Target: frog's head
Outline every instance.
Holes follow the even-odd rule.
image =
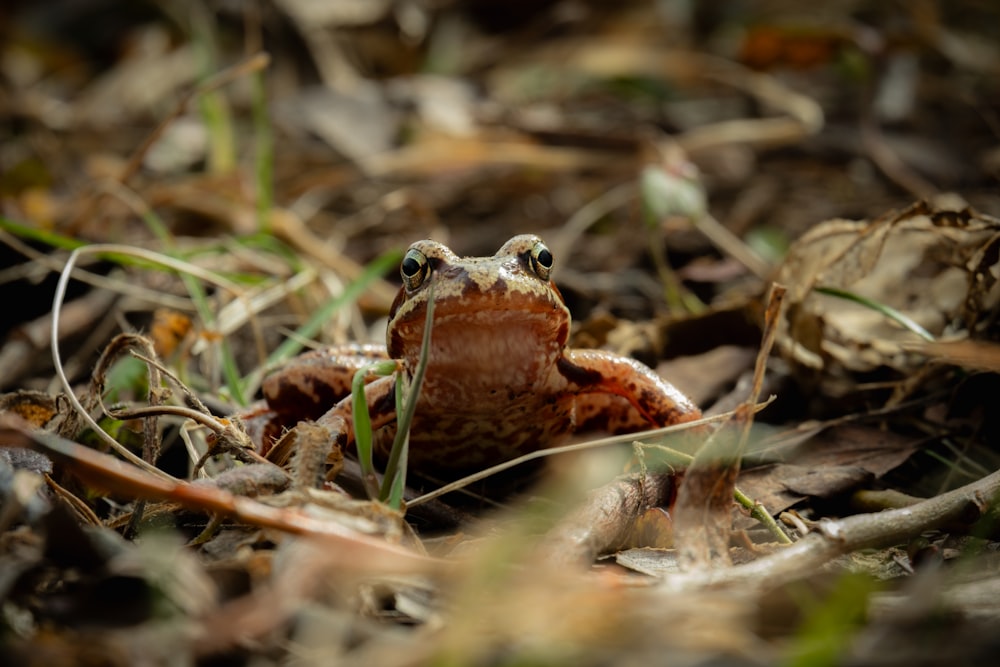
[[[460,258],[444,245],[430,240],[417,241],[408,248],[400,267],[403,285],[391,308],[386,338],[390,357],[415,362],[419,356],[428,302],[433,293],[434,311],[432,338],[432,358],[436,365],[445,361],[474,368],[497,367],[509,362],[513,366],[521,366],[526,357],[534,355],[540,361],[553,363],[566,345],[570,326],[570,316],[560,293],[550,278],[554,258],[541,239],[534,235],[518,235],[506,242],[493,256]]]

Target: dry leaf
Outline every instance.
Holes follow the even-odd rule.
[[[829,287],[851,293],[898,311],[934,336],[975,336],[980,321],[998,301],[996,249],[1000,238],[1000,220],[968,209],[950,212],[921,203],[867,224],[836,219],[819,225],[794,244],[779,272],[779,280],[789,285],[789,309],[779,336],[779,349],[798,364],[834,375],[839,370],[865,372],[885,365],[907,374],[924,365],[923,355],[912,354],[910,345],[920,338],[877,310],[840,298],[819,293],[816,288]]]
[[[809,496],[826,497],[848,490],[869,479],[880,477],[903,463],[918,448],[915,440],[883,430],[862,425],[844,424],[823,431],[782,454],[789,463],[777,463],[753,468],[742,472],[738,482],[741,489],[754,500],[764,505],[770,513],[777,514]]]

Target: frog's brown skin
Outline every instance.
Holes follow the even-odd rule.
[[[305,354],[265,380],[263,390],[271,410],[287,414],[287,420],[314,419],[329,428],[332,436],[352,444],[350,383],[355,371],[378,357],[398,360],[402,372],[411,376],[418,363],[430,284],[434,285],[434,314],[430,356],[410,435],[409,465],[425,473],[452,477],[565,441],[571,434],[597,429],[617,434],[698,419],[702,413],[687,397],[640,362],[604,351],[567,349],[571,319],[561,295],[549,277],[553,257],[537,235],[519,235],[506,242],[493,257],[460,258],[442,244],[424,239],[411,245],[400,267],[404,284],[390,309],[386,349],[375,346],[343,346]],[[373,428],[383,428],[378,440],[383,450],[391,442],[395,424],[394,376],[372,380],[365,389]]]

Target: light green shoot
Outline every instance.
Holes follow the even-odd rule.
[[[374,498],[378,496],[378,489],[373,459],[373,432],[365,392],[365,379],[371,372],[384,377],[396,371],[397,365],[393,360],[383,360],[367,365],[356,372],[352,381],[352,414],[354,425],[355,442],[362,476],[362,480],[369,497]]]
[[[665,250],[660,226],[664,219],[678,217],[696,221],[704,215],[706,210],[705,193],[696,174],[657,165],[645,167],[640,175],[639,189],[642,207],[642,216],[649,243],[649,251],[664,289],[664,298],[671,310],[686,310],[693,313],[705,311],[705,305],[689,290],[685,289],[677,275],[667,263],[664,254]]]
[[[402,505],[408,459],[409,431],[415,411],[417,399],[424,378],[429,352],[433,313],[433,285],[429,288],[427,312],[419,362],[415,371],[408,391],[404,388],[404,374],[398,371],[397,362],[390,360],[379,361],[366,366],[355,373],[352,383],[352,412],[356,448],[364,487],[369,497],[386,503],[394,509],[400,509]],[[395,390],[397,424],[396,435],[389,455],[382,483],[378,484],[374,464],[373,441],[374,437],[365,392],[365,377],[371,372],[385,377],[397,371]]]

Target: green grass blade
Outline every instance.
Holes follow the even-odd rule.
[[[0,216],[0,229],[16,236],[21,239],[43,243],[51,247],[71,251],[88,243],[49,231],[28,223],[19,222]]]
[[[272,352],[268,359],[268,366],[290,358],[299,352],[303,346],[302,341],[314,338],[335,311],[354,300],[373,282],[399,263],[402,258],[402,253],[396,249],[383,254],[369,263],[359,277],[347,286],[342,293],[327,301],[307,322],[297,329],[294,336],[288,338]]]
[[[405,474],[408,464],[409,431],[408,424],[404,431],[400,431],[397,424],[397,434],[394,440],[393,448],[390,452],[390,464],[386,469],[393,473],[388,498],[382,498],[389,506],[395,509],[401,509],[405,488],[406,479]],[[405,386],[404,377],[402,373],[397,375],[395,386],[395,407],[397,416],[403,415],[405,411],[404,401],[405,397]],[[405,433],[405,440],[399,447],[395,462],[392,462],[393,452],[397,450],[396,442],[401,432]]]
[[[375,498],[378,494],[378,488],[373,459],[373,434],[365,391],[365,379],[368,374],[373,372],[379,375],[388,375],[396,370],[396,362],[389,360],[385,360],[366,365],[355,373],[352,382],[352,414],[355,438],[355,444],[361,470],[363,483],[370,498]]]
[[[906,315],[887,305],[872,300],[868,298],[849,291],[834,287],[827,286],[815,287],[816,292],[850,301],[866,307],[882,314],[896,322],[908,330],[925,340],[931,342],[935,340],[933,335]]]
[[[406,478],[406,463],[408,459],[409,432],[429,358],[434,306],[433,282],[428,289],[427,309],[419,361],[414,373],[410,387],[401,412],[398,409],[402,388],[401,384],[397,386],[397,431],[386,467],[380,497],[384,501],[388,501],[394,509],[400,509]],[[398,503],[392,504],[391,498],[396,498]]]
[[[199,110],[203,121],[208,131],[209,143],[207,159],[208,172],[222,174],[233,172],[236,166],[236,141],[232,118],[227,100],[218,90],[204,90],[197,100]],[[194,3],[191,14],[191,34],[202,81],[208,80],[218,69],[219,56],[216,40],[217,30],[214,15]]]
[[[227,339],[223,337],[218,344],[223,377],[230,394],[230,399],[241,406],[247,405],[242,377],[235,359],[235,355]],[[214,328],[216,319],[213,309],[200,281],[193,276],[181,272],[179,276],[185,287],[200,318],[208,329]],[[151,209],[143,205],[139,211],[141,218],[154,235],[163,244],[166,255],[176,257],[176,247],[173,236],[164,221]]]

